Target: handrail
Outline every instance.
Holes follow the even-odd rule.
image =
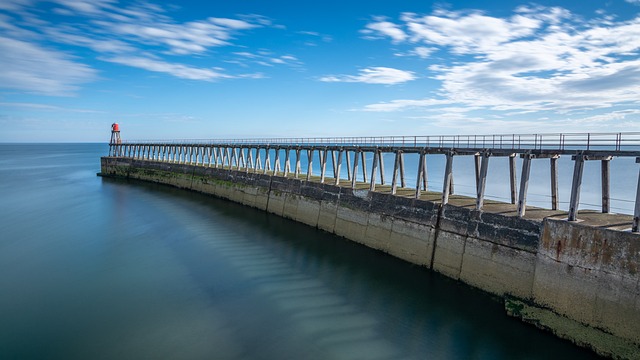
[[[123,140],[121,144],[190,144],[213,145],[219,144],[242,145],[289,145],[312,146],[330,145],[357,146],[388,146],[444,148],[496,149],[533,150],[594,150],[603,149],[619,151],[626,149],[640,147],[640,132],[620,132],[616,133],[559,133],[525,134],[473,135],[380,136],[370,137],[311,137],[224,139],[184,139],[162,140]]]

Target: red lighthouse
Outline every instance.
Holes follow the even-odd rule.
[[[121,139],[120,135],[119,124],[114,122],[111,126],[111,134],[110,145],[121,144]]]

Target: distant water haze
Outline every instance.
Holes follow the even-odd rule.
[[[505,315],[502,304],[488,295],[434,273],[313,228],[257,210],[199,194],[158,185],[98,178],[99,158],[109,151],[105,144],[0,145],[0,359],[450,359],[503,359],[596,358],[593,354]],[[472,173],[462,158],[456,158],[457,181]],[[437,161],[430,163],[430,176],[439,180],[442,172]],[[491,159],[491,166],[500,169],[503,159]],[[490,174],[492,183],[502,179]]]

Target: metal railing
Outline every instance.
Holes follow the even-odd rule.
[[[474,135],[437,135],[415,136],[381,136],[359,137],[306,137],[274,138],[222,139],[190,139],[168,140],[137,140],[123,141],[122,144],[191,144],[214,145],[219,144],[242,145],[295,145],[318,146],[327,145],[360,146],[414,147],[447,148],[494,149],[533,150],[611,150],[615,151],[634,150],[640,150],[640,132],[619,132],[617,133],[564,133],[530,134]]]

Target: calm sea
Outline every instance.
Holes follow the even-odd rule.
[[[406,359],[511,359],[590,358],[594,355],[505,315],[501,304],[483,293],[433,273],[312,228],[259,211],[209,197],[155,185],[98,178],[99,158],[109,150],[102,144],[41,145],[0,145],[0,359]]]

